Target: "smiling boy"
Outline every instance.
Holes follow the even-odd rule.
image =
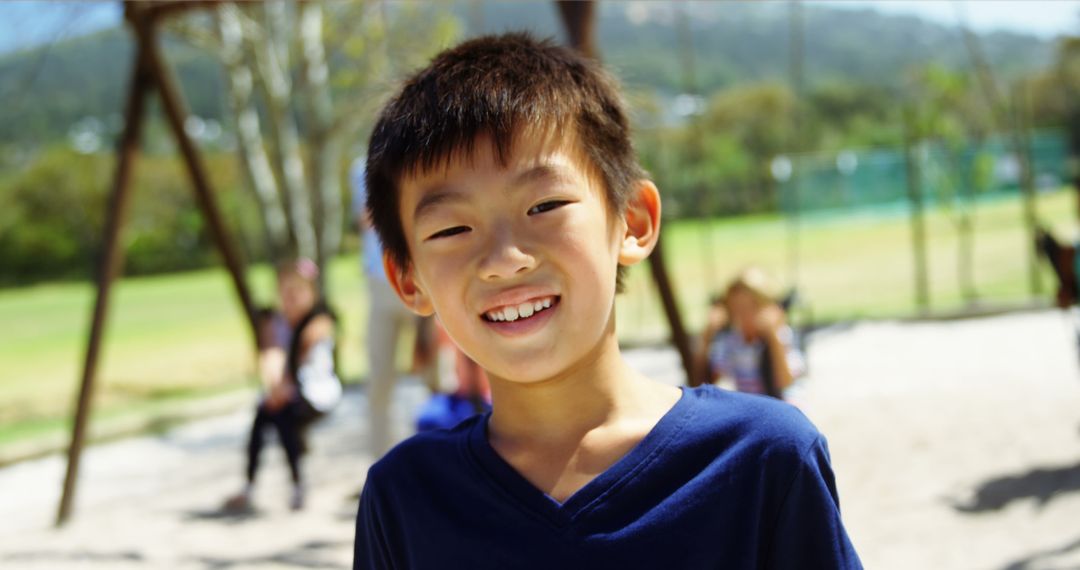
[[[354,568],[859,568],[859,561],[842,527],[825,440],[797,410],[769,399],[723,392],[715,388],[680,389],[652,381],[626,365],[615,334],[615,296],[622,269],[647,258],[659,235],[661,198],[636,161],[616,84],[597,64],[549,42],[511,34],[475,39],[443,53],[410,79],[385,107],[370,139],[368,165],[369,209],[384,244],[386,272],[402,301],[419,315],[435,314],[461,349],[487,370],[494,411],[469,419],[452,429],[418,435],[399,445],[369,469],[358,513]]]

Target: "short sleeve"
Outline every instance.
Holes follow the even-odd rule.
[[[388,570],[396,567],[394,563],[386,533],[386,529],[380,515],[376,491],[371,483],[371,474],[369,470],[369,477],[361,494],[357,518],[353,566],[353,570]]]
[[[833,569],[861,569],[862,565],[842,524],[836,487],[825,440],[820,436],[801,457],[778,514],[767,555],[766,569],[828,568]]]

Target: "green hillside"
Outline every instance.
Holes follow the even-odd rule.
[[[0,57],[0,144],[21,152],[66,137],[78,121],[89,116],[100,120],[107,134],[118,130],[132,52],[131,41],[125,30],[115,29]],[[809,89],[841,81],[890,87],[899,84],[908,68],[934,61],[948,67],[964,67],[968,62],[957,30],[911,17],[809,5],[805,9],[806,76]],[[717,3],[687,3],[685,23],[688,28],[697,87],[703,94],[736,84],[768,78],[783,78],[788,71],[789,10],[786,3]],[[681,92],[686,85],[685,48],[679,34],[682,22],[677,12],[679,4],[601,3],[598,36],[603,57],[631,88],[670,94]],[[428,6],[432,10],[452,9],[471,34],[526,28],[544,36],[561,34],[555,8],[549,3],[460,2]],[[175,41],[166,41],[166,51],[175,66],[194,114],[220,120],[225,109],[219,65],[212,55]],[[990,63],[1003,74],[1045,67],[1051,61],[1053,44],[1037,37],[995,32],[982,38]]]

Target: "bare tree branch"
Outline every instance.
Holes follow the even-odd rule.
[[[267,250],[272,260],[282,256],[288,245],[288,227],[278,188],[263,143],[259,117],[253,101],[253,88],[254,82],[251,71],[244,61],[242,27],[238,10],[233,6],[223,6],[215,17],[218,27],[220,42],[220,52],[225,68],[230,97],[229,98],[234,117],[241,164],[260,207]]]
[[[333,108],[329,82],[329,70],[323,45],[323,12],[321,3],[305,2],[300,7],[299,30],[302,66],[306,95],[308,123],[311,129],[310,146],[312,161],[312,195],[316,210],[316,225],[319,234],[318,251],[319,262],[324,264],[330,256],[338,251],[342,239],[343,217],[340,205],[342,196],[338,167],[341,163],[341,139],[332,132]]]

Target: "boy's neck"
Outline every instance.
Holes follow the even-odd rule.
[[[491,378],[493,411],[489,424],[489,438],[496,440],[543,446],[556,445],[580,439],[591,430],[623,421],[655,416],[657,407],[670,408],[669,400],[678,399],[674,389],[648,379],[630,367],[622,357],[612,329],[589,355],[556,377],[538,382],[523,384],[496,377]]]

